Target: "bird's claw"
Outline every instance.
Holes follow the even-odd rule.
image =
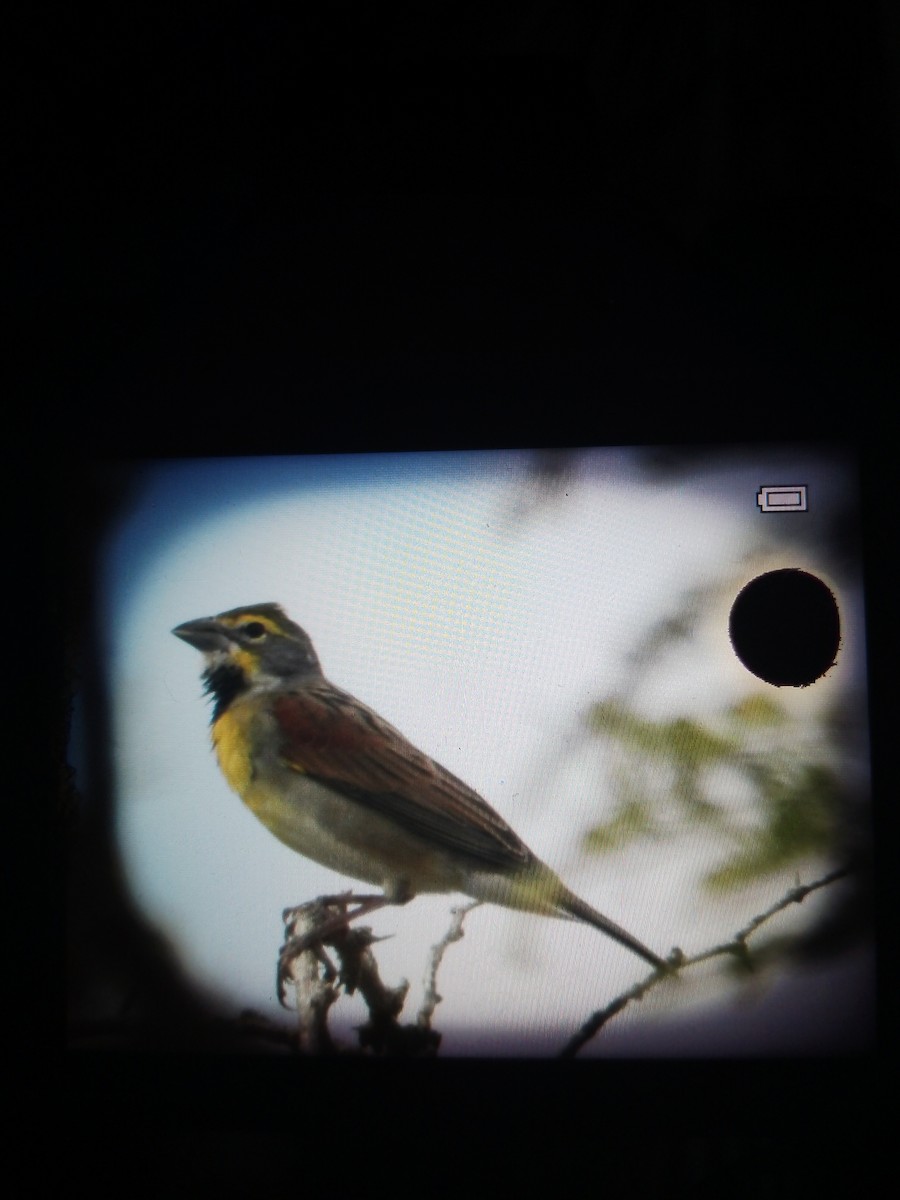
[[[352,889],[342,893],[318,897],[314,900],[305,902],[299,905],[285,908],[282,913],[282,919],[285,924],[292,923],[300,916],[304,915],[317,908],[326,907],[338,907],[344,912],[348,905],[353,902],[353,894]]]
[[[338,972],[324,950],[323,943],[346,933],[351,922],[357,918],[386,904],[396,902],[381,895],[355,895],[351,890],[339,894],[320,897],[316,900],[283,910],[283,919],[288,931],[288,937],[279,952],[277,975],[277,990],[280,1003],[285,1006],[286,985],[293,978],[292,965],[303,952],[313,950],[319,960],[325,967],[325,980],[332,981],[338,977]],[[367,939],[366,946],[383,939],[375,937],[371,929],[358,929],[358,934]],[[303,932],[296,932],[298,924]],[[355,905],[352,911],[348,911],[351,905]]]

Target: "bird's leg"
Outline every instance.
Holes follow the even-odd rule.
[[[316,909],[325,910],[329,908],[342,910],[319,921],[304,933],[289,936],[279,951],[277,982],[279,1002],[285,1004],[285,983],[290,978],[292,961],[300,954],[307,950],[315,950],[318,957],[333,971],[333,965],[324,953],[323,943],[347,927],[358,918],[387,905],[405,903],[412,897],[403,893],[396,899],[394,895],[382,894],[355,896],[351,891],[333,896],[321,897],[311,903],[284,910],[283,917],[286,924],[292,925],[296,917]],[[352,911],[347,911],[349,904],[356,904]]]
[[[393,895],[384,894],[356,895],[351,890],[340,893],[320,896],[313,901],[290,907],[283,910],[283,921],[287,923],[296,916],[309,911],[312,907],[316,906],[345,909],[352,904],[367,904],[371,902],[378,901],[384,904],[390,903],[401,904],[412,898],[411,894],[401,893],[402,899],[395,899]]]
[[[296,954],[312,945],[326,940],[358,918],[385,906],[396,902],[386,895],[352,896],[352,902],[357,906],[351,911],[347,912],[347,906],[351,901],[349,895],[339,898],[341,904],[335,904],[332,898],[325,897],[315,903],[325,908],[338,906],[344,910],[324,919],[313,929],[301,936],[290,938],[284,949],[292,948]]]

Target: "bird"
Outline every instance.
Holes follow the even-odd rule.
[[[203,683],[212,702],[211,737],[223,778],[262,823],[292,850],[347,877],[381,888],[378,894],[354,897],[358,904],[346,921],[387,905],[403,905],[419,894],[465,894],[473,899],[531,913],[577,920],[601,931],[662,972],[669,965],[638,939],[571,891],[478,793],[414,745],[382,716],[326,678],[309,635],[276,603],[265,602],[182,623],[171,632],[204,655]]]

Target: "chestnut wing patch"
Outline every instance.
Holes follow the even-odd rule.
[[[274,698],[271,709],[282,732],[282,757],[287,766],[316,778],[354,801],[378,811],[404,829],[450,851],[464,854],[482,865],[509,869],[530,863],[534,857],[517,835],[476,792],[412,745],[401,733],[367,707],[326,682]]]

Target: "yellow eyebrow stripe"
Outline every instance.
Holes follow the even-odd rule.
[[[250,621],[259,622],[269,633],[278,634],[282,632],[278,624],[269,617],[257,614],[251,611],[247,611],[234,616],[217,618],[223,625],[229,628],[235,628]]]

